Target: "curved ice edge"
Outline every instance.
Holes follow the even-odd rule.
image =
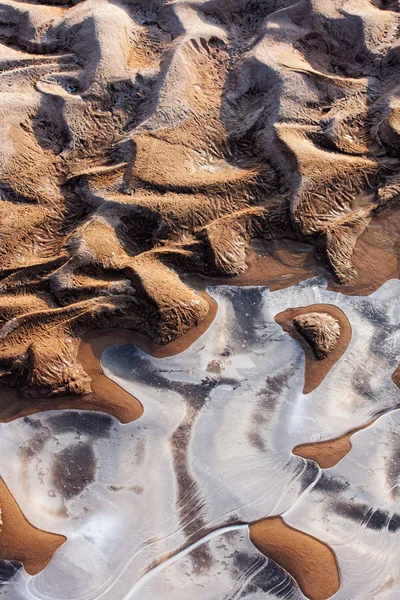
[[[125,596],[123,600],[133,600],[135,595],[146,583],[150,579],[169,566],[174,564],[181,558],[188,555],[194,550],[211,540],[224,534],[234,531],[247,531],[248,539],[250,543],[249,529],[249,525],[235,525],[233,526],[223,527],[212,532],[191,545],[185,548],[150,570],[143,576],[139,580],[134,586],[129,593]]]
[[[232,580],[232,589],[228,585],[223,596],[224,600],[239,600],[248,587],[259,574],[269,565],[276,578],[269,578],[264,575],[263,581],[267,589],[259,592],[265,592],[265,598],[283,598],[287,600],[308,600],[301,591],[296,580],[278,563],[262,553],[255,547],[250,538],[249,525],[243,524],[223,527],[212,532],[185,548],[151,569],[137,581],[131,590],[119,599],[122,600],[154,600],[152,586],[160,586],[162,590],[168,580],[168,576],[163,580],[163,573],[187,557],[198,548],[212,542],[217,543],[219,548],[223,548],[221,557],[215,557],[217,573],[227,567],[227,562],[231,559],[230,570],[234,563],[235,553],[247,553],[247,557],[250,562],[250,568],[241,572],[238,581]],[[23,594],[17,600],[53,600],[53,597],[33,589],[30,584],[34,583],[35,576],[30,576],[22,569],[25,579],[18,582],[21,586],[18,591]],[[96,596],[85,596],[81,598],[94,598],[98,600],[113,597],[108,595],[118,581],[113,581],[112,585],[103,590],[99,595],[96,591]],[[231,533],[241,533],[240,537],[236,539],[224,540],[224,536]],[[194,590],[194,600],[203,600],[202,594],[199,598]],[[20,571],[17,578],[21,578],[22,574]],[[288,593],[282,596],[282,590]],[[191,578],[187,582],[191,586]],[[222,599],[222,594],[217,597]],[[198,582],[194,587],[199,586]],[[150,589],[146,590],[147,585]]]

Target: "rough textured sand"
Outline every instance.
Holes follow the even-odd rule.
[[[305,381],[303,391],[305,395],[318,387],[334,364],[338,361],[345,351],[348,346],[351,339],[351,326],[344,312],[339,308],[333,305],[318,304],[303,308],[291,309],[275,316],[275,320],[295,339],[300,343],[305,352]],[[332,353],[321,361],[316,360],[313,352],[309,345],[299,333],[293,325],[293,319],[301,315],[307,314],[312,312],[317,313],[328,314],[335,318],[339,323],[341,332],[336,346]]]
[[[0,155],[2,240],[0,255],[2,342],[0,364],[3,381],[16,386],[29,396],[89,393],[91,380],[77,359],[79,339],[89,330],[122,327],[142,332],[165,344],[207,317],[208,303],[178,277],[186,272],[219,276],[240,276],[247,270],[246,249],[252,239],[304,242],[340,283],[351,285],[369,285],[371,265],[393,272],[396,266],[386,259],[393,252],[393,237],[383,243],[364,269],[363,264],[378,240],[373,238],[383,210],[394,218],[398,194],[399,112],[397,90],[398,16],[396,3],[292,0],[248,1],[213,0],[188,2],[86,0],[69,3],[23,3],[10,0],[1,3],[1,123],[5,142]],[[368,246],[359,258],[354,251],[358,239]],[[290,268],[277,276],[290,278]]]
[[[80,344],[78,354],[78,359],[92,380],[92,391],[88,394],[76,397],[66,396],[47,398],[30,398],[18,393],[16,389],[6,386],[0,387],[0,422],[7,422],[25,416],[43,411],[70,408],[105,412],[117,418],[124,424],[140,417],[143,411],[141,403],[105,376],[100,365],[100,357],[105,348],[116,343],[134,343],[147,352],[154,356],[171,356],[184,350],[207,329],[215,316],[217,307],[213,299],[202,293],[203,297],[207,298],[210,308],[206,319],[183,335],[175,340],[163,346],[157,345],[148,338],[142,335],[128,330],[106,331],[97,331],[87,335]]]
[[[330,288],[351,294],[369,294],[390,278],[399,278],[400,190],[400,6],[398,0],[178,0],[171,2],[160,0],[2,0],[0,7],[0,212],[0,421],[43,411],[71,407],[106,412],[126,423],[142,415],[142,404],[103,375],[99,362],[101,351],[112,343],[133,342],[156,357],[179,353],[206,329],[215,315],[215,306],[201,290],[206,284],[267,285],[276,290],[323,272]],[[0,500],[4,522],[0,540],[1,556],[24,561],[28,573],[42,568],[61,540],[42,537],[48,554],[32,557],[30,540],[23,555],[19,541],[35,539],[19,514],[14,541],[7,520],[18,511],[2,488]],[[306,344],[305,394],[314,390],[345,351],[352,333],[345,315],[334,306],[316,305],[306,310],[327,311],[341,322],[341,336],[336,348],[326,360],[315,362]],[[256,526],[258,546],[272,551],[295,577],[301,576],[290,549],[301,543],[278,522]],[[315,460],[324,468],[334,466],[350,449],[352,431],[338,440],[296,447],[294,453]],[[337,572],[321,553],[319,568],[333,576],[320,579],[312,549],[310,563],[299,580],[312,598],[328,597],[337,583]],[[295,336],[290,319],[304,309],[276,317],[286,331]],[[399,385],[400,370],[392,377]]]

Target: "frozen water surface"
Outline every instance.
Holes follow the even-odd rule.
[[[298,600],[304,598],[295,581],[280,567],[260,554],[249,540],[247,523],[280,513],[289,524],[329,544],[337,556],[341,578],[337,600],[395,599],[400,597],[400,569],[396,549],[400,542],[400,410],[400,391],[390,379],[400,360],[400,280],[389,281],[370,297],[353,297],[326,290],[324,279],[317,278],[275,293],[263,287],[246,288],[222,287],[209,289],[219,306],[217,317],[206,333],[181,355],[162,359],[153,358],[132,345],[109,347],[102,356],[104,373],[142,401],[145,413],[138,421],[124,425],[106,415],[77,411],[53,411],[1,425],[0,451],[4,461],[1,474],[28,519],[36,526],[68,537],[45,570],[31,578],[22,569],[0,591],[0,595],[14,600],[40,598],[50,600],[177,600],[253,600],[275,598]],[[298,343],[280,328],[273,318],[285,309],[320,303],[340,306],[352,325],[352,338],[348,348],[317,389],[303,396],[304,354]],[[375,424],[353,436],[351,452],[334,468],[322,471],[314,462],[291,454],[295,445],[337,437],[387,411]]]

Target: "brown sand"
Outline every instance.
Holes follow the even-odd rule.
[[[40,530],[36,528],[28,522],[4,482],[0,478],[0,500],[2,523],[0,538],[0,557],[7,560],[22,562],[28,574],[35,575],[46,567],[50,561],[54,553],[65,541],[65,537]]]
[[[300,343],[305,353],[305,381],[303,389],[303,394],[310,393],[319,386],[335,363],[339,360],[346,350],[351,340],[351,326],[349,321],[343,311],[334,305],[318,304],[302,307],[294,309],[289,309],[275,316],[275,321],[287,332]],[[334,317],[339,323],[341,330],[340,337],[335,348],[327,357],[322,360],[317,360],[309,345],[299,333],[293,325],[293,318],[310,312],[315,313],[327,313]]]
[[[295,578],[303,593],[311,600],[326,600],[337,592],[340,584],[337,563],[333,552],[326,544],[287,525],[281,517],[272,517],[253,524],[250,528],[251,540],[260,551],[280,565]]]
[[[216,308],[187,284],[269,285],[273,290],[322,273],[331,288],[350,294],[368,294],[390,278],[399,278],[400,127],[398,105],[398,3],[360,1],[351,15],[341,3],[232,0],[186,4],[156,0],[112,0],[109,11],[98,10],[95,2],[87,15],[86,0],[18,3],[5,0],[1,34],[1,151],[0,341],[0,377],[9,387],[0,387],[0,419],[7,420],[42,410],[72,407],[109,412],[124,422],[140,417],[143,409],[140,403],[104,377],[99,366],[100,352],[109,344],[130,341],[159,356],[180,351],[208,325]],[[333,568],[327,553],[310,565],[309,596],[318,599]],[[314,455],[329,464],[349,448],[349,436],[314,446]],[[287,564],[299,539],[277,544],[284,539],[276,521],[267,535],[275,539],[277,562]],[[313,389],[326,374],[329,363],[314,365],[307,355],[305,390]],[[130,329],[166,345],[163,351]]]
[[[396,385],[400,388],[400,364],[399,366],[394,373],[392,377],[393,380]]]
[[[326,600],[338,591],[340,582],[338,568],[335,556],[329,547],[312,537],[291,528],[278,516],[250,526],[251,538],[259,550],[285,568],[297,581],[304,594],[312,600]],[[275,316],[275,320],[295,339],[300,343],[305,353],[305,381],[303,393],[308,393],[318,387],[333,366],[345,352],[351,339],[351,325],[342,310],[332,305],[319,304],[287,310]],[[341,335],[335,348],[329,356],[322,360],[316,360],[311,348],[293,326],[292,318],[311,312],[328,313],[338,320],[341,328]],[[315,460],[322,468],[327,468],[337,463],[351,448],[349,433],[338,440],[297,446],[292,453]]]
[[[353,261],[357,269],[357,277],[339,285],[316,255],[314,247],[310,244],[285,238],[265,241],[256,239],[248,252],[247,260],[248,270],[243,274],[228,279],[215,277],[211,278],[189,276],[185,280],[204,285],[236,285],[240,286],[267,285],[273,291],[294,285],[306,279],[317,276],[324,276],[328,283],[328,289],[351,295],[370,295],[388,280],[400,278],[400,207],[394,207],[392,211],[382,211],[358,239],[353,254]]]
[[[297,445],[292,451],[293,454],[300,456],[304,458],[313,460],[322,468],[330,468],[334,466],[348,454],[352,448],[351,441],[351,436],[358,431],[367,427],[372,423],[369,423],[368,425],[355,429],[336,439],[316,443]]]
[[[196,3],[190,10],[179,2],[112,0],[109,12],[83,1],[62,6],[10,3],[10,19],[6,2],[1,61],[5,75],[0,86],[4,105],[0,125],[5,141],[0,159],[2,243],[0,249],[0,377],[32,397],[90,393],[90,380],[77,357],[79,341],[89,332],[104,329],[131,329],[150,336],[156,343],[167,343],[207,318],[208,304],[181,279],[185,273],[217,278],[233,277],[232,283],[266,283],[282,287],[314,273],[329,274],[330,285],[351,293],[368,293],[378,283],[398,274],[398,170],[399,132],[396,73],[392,53],[397,38],[396,13],[378,8],[365,0],[354,18],[338,5],[319,0],[316,5],[256,2],[248,0]],[[246,253],[253,239],[265,245],[263,254],[246,261]]]
[[[78,357],[92,381],[92,392],[83,396],[65,396],[33,400],[19,394],[16,389],[5,386],[0,387],[0,422],[7,422],[28,415],[49,410],[71,409],[90,410],[108,413],[125,423],[138,419],[143,414],[143,406],[138,400],[104,375],[100,365],[100,357],[105,348],[113,344],[135,344],[144,351],[152,355],[160,358],[177,354],[183,351],[193,343],[209,326],[215,317],[217,310],[217,303],[206,294],[202,292],[203,297],[207,299],[210,305],[210,310],[205,321],[190,330],[179,338],[163,346],[157,345],[148,338],[132,331],[98,331],[87,335],[80,345]]]

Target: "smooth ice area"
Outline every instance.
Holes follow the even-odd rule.
[[[67,542],[57,551],[49,566],[34,578],[22,571],[0,589],[0,595],[15,600],[39,598],[50,600],[256,600],[278,598],[297,600],[304,598],[296,583],[282,568],[261,555],[249,541],[247,523],[280,513],[290,525],[328,543],[337,555],[342,583],[336,600],[392,600],[400,598],[400,570],[396,548],[400,542],[400,410],[400,391],[390,379],[400,360],[400,280],[389,281],[370,297],[352,297],[325,290],[325,281],[319,277],[275,293],[263,287],[246,288],[220,287],[208,290],[218,303],[218,315],[208,331],[181,355],[162,359],[153,358],[132,345],[109,347],[103,354],[101,363],[106,375],[139,399],[145,408],[141,419],[125,426],[109,416],[81,411],[53,411],[1,425],[0,452],[3,457],[2,476],[32,525],[67,536]],[[317,389],[303,396],[304,354],[299,344],[280,328],[273,318],[286,309],[320,303],[341,307],[352,325],[352,338],[348,348]],[[334,469],[322,470],[313,462],[291,454],[295,446],[337,437],[389,410],[367,429],[352,436],[352,450]],[[79,473],[79,482],[61,481],[55,475],[61,462],[70,474]]]

